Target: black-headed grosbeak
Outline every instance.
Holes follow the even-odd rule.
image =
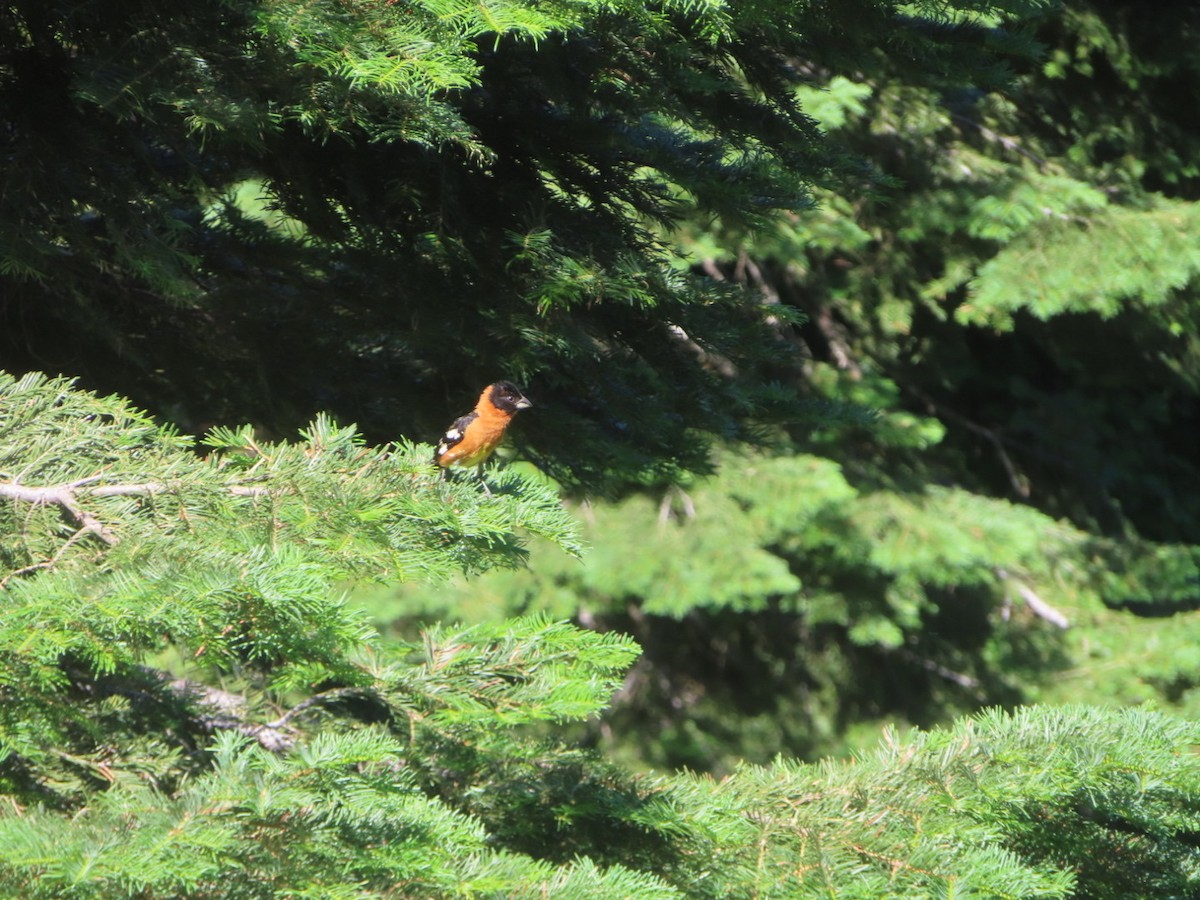
[[[435,451],[434,462],[444,469],[453,465],[478,467],[482,477],[482,464],[489,458],[501,441],[508,425],[518,411],[531,407],[531,403],[514,384],[508,381],[498,381],[484,389],[473,411],[458,418],[445,433]]]

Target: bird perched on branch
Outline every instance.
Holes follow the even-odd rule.
[[[485,388],[473,410],[457,419],[446,432],[437,446],[434,456],[435,463],[444,469],[453,466],[476,466],[482,482],[482,466],[500,443],[507,427],[517,412],[530,407],[531,403],[514,384],[508,381],[498,381]],[[484,488],[490,494],[485,481]]]

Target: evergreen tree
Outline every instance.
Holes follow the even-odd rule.
[[[1197,499],[1178,487],[1196,475],[1196,258],[1186,237],[1195,202],[1194,127],[1183,111],[1195,20],[1134,16],[1126,4],[1099,1],[1050,12],[1036,24],[1046,57],[1006,21],[1045,4],[1029,2],[663,3],[250,2],[195,5],[23,1],[0,10],[0,348],[7,368],[76,372],[88,387],[132,395],[154,415],[47,375],[0,376],[0,833],[0,890],[13,897],[529,896],[584,897],[1189,896],[1197,892],[1195,722],[1151,711],[1044,706],[990,712],[897,736],[847,762],[739,764],[732,759],[866,746],[881,717],[927,726],[982,705],[1079,695],[1196,710]],[[559,482],[516,465],[489,477],[491,496],[437,476],[421,443],[498,373],[529,385],[540,410],[518,429],[524,453]],[[346,592],[367,583],[449,621],[488,601],[490,614],[392,641]],[[594,549],[586,568],[571,560],[583,543],[556,487],[622,488],[658,485],[658,492],[579,508]],[[713,768],[728,776],[631,776],[623,760]],[[523,566],[536,545],[535,570],[455,591],[445,579]],[[589,728],[608,758],[571,744],[569,726]],[[1006,60],[1017,67],[1016,91],[996,94]],[[200,445],[162,421],[208,431]],[[616,694],[616,716],[593,721]]]
[[[638,652],[631,640],[533,616],[471,628],[439,627],[412,644],[384,642],[342,594],[346,578],[432,578],[454,569],[510,565],[519,559],[520,531],[572,551],[570,522],[544,482],[511,471],[495,477],[490,497],[468,483],[443,483],[426,461],[429,446],[368,447],[350,430],[319,420],[295,443],[261,443],[247,430],[216,432],[208,458],[121,401],[79,392],[60,379],[4,376],[0,384],[0,520],[4,585],[0,645],[0,891],[21,898],[151,897],[656,897],[1170,896],[1196,891],[1200,782],[1196,727],[1152,712],[1041,708],[962,721],[950,729],[895,738],[852,762],[744,767],[722,782],[694,776],[631,777],[594,756],[527,731],[536,723],[577,721],[601,709]]]
[[[0,273],[6,324],[0,333],[7,369],[67,372],[100,392],[119,391],[191,431],[234,419],[287,435],[325,408],[377,439],[439,435],[447,412],[500,376],[527,386],[544,412],[521,431],[527,450],[566,485],[617,486],[707,467],[705,435],[745,436],[758,415],[800,413],[759,376],[763,361],[784,350],[759,304],[676,268],[659,228],[695,213],[746,226],[806,203],[813,180],[863,180],[860,170],[827,145],[794,96],[811,58],[850,72],[886,43],[915,70],[999,78],[1001,61],[1024,47],[978,19],[987,2],[923,3],[909,16],[890,0],[857,0],[834,11],[821,4],[664,2],[332,2],[238,0],[167,8],[153,0],[87,3],[27,0],[0,11],[0,146],[7,176],[0,200]],[[1038,3],[1007,3],[1014,13]]]
[[[426,616],[468,609],[473,620],[537,609],[636,635],[645,653],[606,720],[587,732],[598,747],[639,764],[728,772],[741,757],[765,762],[780,752],[811,758],[873,743],[883,722],[931,725],[987,705],[1041,702],[1155,703],[1185,717],[1199,716],[1200,507],[1191,485],[1200,480],[1200,365],[1194,255],[1188,224],[1198,211],[1188,148],[1197,140],[1194,122],[1180,115],[1176,92],[1196,79],[1190,57],[1179,48],[1196,21],[1139,17],[1130,3],[1080,3],[1036,22],[1046,55],[1002,92],[923,85],[884,57],[851,80],[829,69],[820,88],[801,88],[801,103],[846,150],[876,163],[891,186],[868,195],[819,187],[817,208],[753,230],[696,223],[683,237],[695,268],[757,290],[769,308],[802,312],[807,321],[779,327],[796,351],[780,357],[775,374],[812,403],[853,401],[878,411],[873,421],[847,416],[780,429],[765,453],[722,452],[717,476],[585,511],[584,536],[593,549],[585,568],[539,554],[529,572],[500,573],[464,590],[424,599]],[[383,617],[404,623],[423,601],[405,592],[370,602]]]

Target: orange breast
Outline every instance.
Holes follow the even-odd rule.
[[[500,414],[487,415],[482,413],[469,426],[462,440],[448,451],[438,462],[443,466],[455,465],[472,466],[481,464],[490,456],[502,439],[511,416]]]

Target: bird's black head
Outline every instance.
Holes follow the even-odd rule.
[[[498,381],[490,386],[490,400],[500,410],[512,414],[522,409],[530,408],[532,404],[511,381]]]

